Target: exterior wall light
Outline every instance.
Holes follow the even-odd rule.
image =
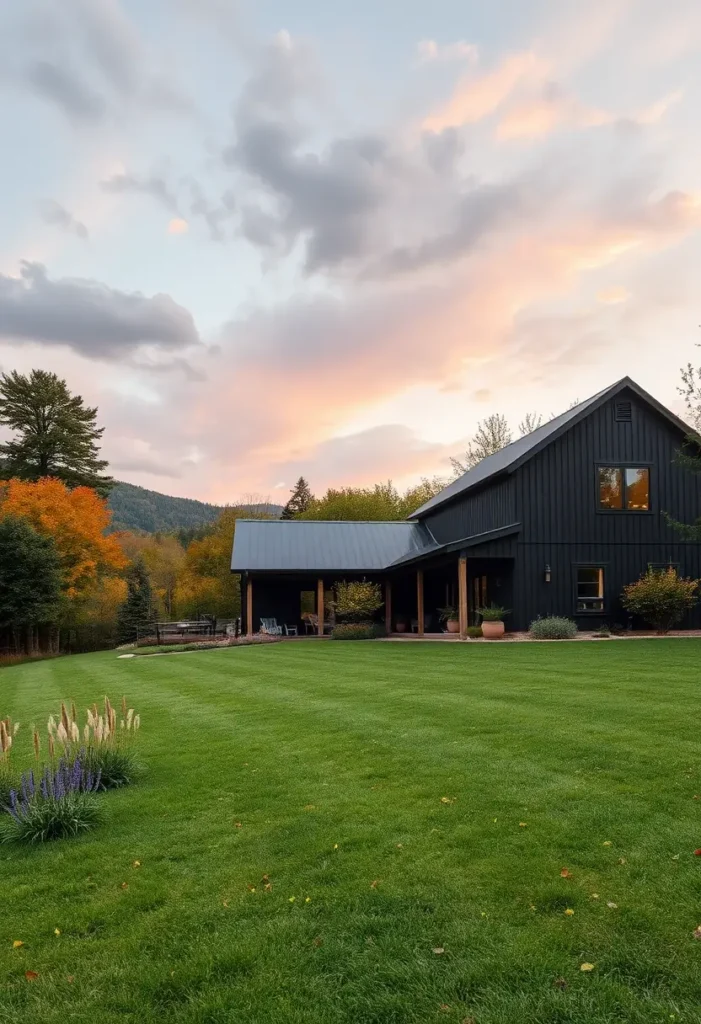
[[[546,564],[544,571],[544,579],[546,583],[551,583],[551,568],[549,564]]]

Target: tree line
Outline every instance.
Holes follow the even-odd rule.
[[[225,507],[214,521],[189,530],[149,534],[135,530],[110,531],[111,514],[106,499],[114,482],[99,451],[103,428],[97,426],[97,411],[69,392],[66,382],[46,371],[36,370],[25,376],[16,372],[0,375],[0,425],[12,431],[10,439],[0,444],[0,653],[34,653],[103,647],[130,640],[151,621],[210,616],[233,619],[241,614],[239,578],[230,572],[230,555],[238,518],[274,518],[265,506]],[[318,498],[304,477],[299,477],[281,514],[282,519],[327,520],[404,520],[449,482],[437,475],[401,491],[389,481],[366,487],[330,488]],[[454,475],[460,475],[513,440],[506,417],[496,413],[480,422],[465,452],[451,460]],[[693,428],[678,455],[680,462],[701,473],[701,368],[684,368],[681,389]],[[531,412],[517,427],[522,436],[541,426],[542,416]],[[701,518],[692,524],[672,523],[689,538],[701,540]]]

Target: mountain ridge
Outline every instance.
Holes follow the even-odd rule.
[[[161,532],[165,533],[179,530],[196,529],[213,523],[227,506],[213,504],[195,499],[175,497],[118,480],[111,491],[108,500],[108,506],[112,513],[111,531],[134,530],[149,533]],[[271,503],[264,503],[239,505],[253,513],[266,512],[272,516],[279,517],[283,506]]]

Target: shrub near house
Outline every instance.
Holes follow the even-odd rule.
[[[698,603],[697,589],[700,581],[689,578],[680,577],[673,567],[663,570],[656,570],[650,567],[637,581],[625,587],[622,596],[623,607],[641,618],[660,632],[665,633],[675,625],[681,622],[685,614]]]
[[[373,639],[377,634],[372,618],[383,604],[380,584],[364,580],[362,581],[339,581],[334,585],[335,597],[332,606],[338,620],[332,634],[334,639]]]

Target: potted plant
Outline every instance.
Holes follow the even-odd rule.
[[[453,606],[446,606],[446,607],[438,609],[440,621],[445,623],[446,631],[449,633],[455,633],[459,632],[459,611]]]
[[[397,633],[402,633],[406,632],[407,628],[407,621],[406,617],[399,615],[395,621],[394,628]]]
[[[509,612],[501,606],[491,605],[477,610],[482,619],[482,635],[487,639],[500,639],[505,633],[504,616]]]

